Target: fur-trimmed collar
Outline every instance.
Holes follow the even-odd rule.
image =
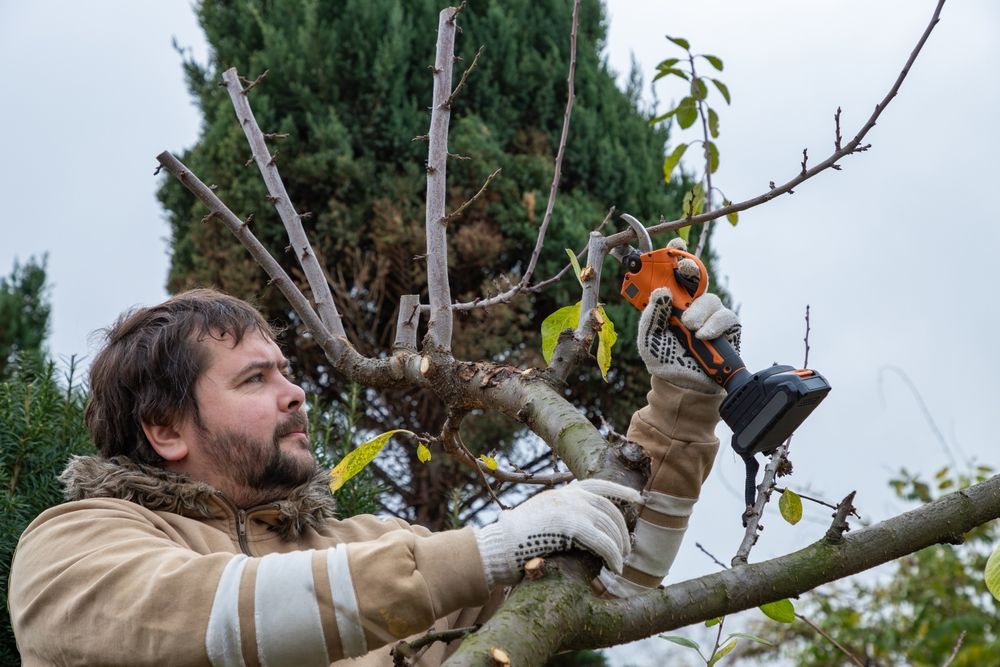
[[[215,508],[221,495],[215,488],[205,483],[192,480],[189,476],[138,463],[124,456],[107,459],[95,456],[74,456],[58,479],[64,485],[64,495],[69,500],[81,500],[91,498],[115,498],[133,502],[153,511],[165,511],[188,517],[206,519],[218,514]],[[286,498],[273,503],[278,515],[273,529],[284,539],[296,539],[306,528],[316,527],[323,521],[334,516],[335,502],[328,489],[329,476],[327,471],[318,467],[312,480],[306,484],[292,490]]]

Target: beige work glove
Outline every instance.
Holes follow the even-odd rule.
[[[665,379],[676,385],[708,393],[719,393],[723,391],[698,365],[695,359],[685,350],[680,341],[668,328],[672,297],[669,288],[657,288],[651,293],[650,300],[641,316],[637,343],[640,355],[651,375]],[[735,313],[724,306],[717,295],[706,292],[695,300],[681,317],[681,322],[701,340],[710,340],[722,335],[739,351],[740,335],[740,323]],[[685,258],[679,262],[678,270],[684,275],[696,276],[700,273],[697,266],[692,260]],[[680,238],[671,240],[669,245],[686,251],[686,244]]]

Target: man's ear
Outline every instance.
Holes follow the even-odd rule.
[[[166,461],[176,462],[186,458],[189,452],[187,441],[179,430],[173,425],[156,425],[143,422],[142,427],[147,439],[155,451]]]

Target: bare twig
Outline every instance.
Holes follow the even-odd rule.
[[[949,667],[954,660],[957,656],[960,650],[964,640],[967,631],[963,630],[960,634],[950,655],[942,665],[942,667]]]
[[[798,175],[782,185],[773,187],[761,195],[699,215],[663,222],[647,229],[651,235],[679,229],[689,225],[707,222],[735,212],[740,212],[758,206],[786,193],[790,194],[796,186],[829,168],[837,168],[836,163],[844,157],[857,152],[865,152],[871,145],[861,145],[862,140],[875,125],[885,108],[897,94],[902,83],[933,29],[940,20],[940,12],[946,0],[939,0],[930,21],[893,85],[863,126],[850,142],[837,150],[829,157],[804,173]],[[627,243],[636,237],[631,230],[626,230],[608,238],[609,248]]]
[[[491,183],[501,171],[500,167],[490,174],[481,188],[474,196],[462,204],[459,208],[445,216],[441,222],[445,225],[447,225],[460,216],[468,207],[482,196]]]
[[[842,111],[839,105],[834,117],[835,121],[835,150],[839,151],[842,146],[842,140],[840,120]]]
[[[796,494],[801,498],[832,509],[836,510],[841,506],[800,493],[796,492]],[[779,493],[784,493],[787,489],[775,485],[774,490]],[[852,511],[851,514],[860,520],[860,516],[856,511]]]
[[[711,559],[715,563],[725,570],[729,567],[720,561],[712,554],[703,547],[699,542],[695,546]]]
[[[884,374],[888,371],[895,373],[906,383],[914,397],[925,419],[949,460],[951,465],[955,467],[957,459],[955,455],[933,417],[920,392],[905,371],[896,366],[888,365],[879,369],[879,375],[878,380],[880,396],[884,399],[882,386]],[[963,453],[958,451],[962,458],[967,460]]]
[[[472,454],[462,440],[459,430],[460,423],[467,413],[463,411],[453,410],[445,422],[440,437],[443,448],[449,455],[466,463],[470,462],[477,473],[480,480],[490,496],[500,509],[510,509],[497,496],[489,482],[485,477],[484,468],[478,465],[478,460]]]
[[[240,88],[240,78],[236,68],[230,68],[223,75],[234,109],[250,145],[271,199],[284,225],[291,245],[296,251],[296,256],[302,268],[312,292],[320,318],[334,336],[342,337],[346,335],[342,322],[322,268],[319,263],[278,172],[263,135],[252,112],[244,89]],[[259,82],[263,75],[253,83]]]
[[[253,257],[262,267],[320,342],[333,337],[305,297],[280,265],[269,253],[249,229],[248,224],[251,220],[244,221],[237,216],[192,172],[169,152],[165,151],[156,157],[160,164],[178,179],[181,183],[210,209],[210,216],[218,217],[248,250]]]
[[[468,77],[476,67],[479,59],[486,46],[481,46],[476,53],[473,61],[467,69],[463,73],[458,84],[444,103],[449,109],[450,109],[455,99],[460,93],[465,84]]]
[[[439,13],[438,34],[434,72],[432,115],[428,135],[427,190],[425,223],[429,309],[428,337],[431,344],[440,350],[449,350],[452,336],[451,296],[448,272],[446,225],[441,223],[445,218],[447,155],[448,134],[450,121],[450,111],[447,102],[451,93],[452,71],[456,30],[455,18],[464,7],[464,3],[457,9],[445,8]]]
[[[847,495],[841,503],[837,506],[833,521],[825,536],[825,540],[831,544],[841,544],[844,540],[844,533],[850,530],[849,526],[846,519],[849,514],[856,514],[853,502],[856,492],[854,491]]]
[[[567,80],[567,101],[564,113],[563,124],[554,165],[554,172],[547,204],[534,250],[520,284],[521,289],[529,285],[534,273],[541,251],[551,218],[561,176],[561,168],[568,136],[570,121],[575,97],[574,86],[577,38],[580,0],[575,0],[573,10],[570,43],[570,65]]]
[[[240,90],[244,94],[248,93],[265,79],[270,70],[266,70],[252,81],[242,76],[239,77],[239,82],[248,84]]]
[[[766,467],[762,481],[757,487],[757,494],[755,504],[747,508],[743,516],[746,528],[744,536],[739,548],[731,563],[734,567],[746,564],[750,551],[757,540],[758,531],[764,529],[760,522],[764,508],[769,501],[774,487],[774,480],[776,473],[787,453],[790,439],[776,448],[770,456],[770,461]]]
[[[809,352],[810,352],[809,335],[811,331],[810,312],[810,307],[808,303],[806,306],[805,318],[806,328],[804,337],[805,355],[803,367],[804,369],[808,368]]]
[[[866,667],[864,662],[845,647],[839,643],[819,626],[803,615],[797,613],[794,615],[804,622],[832,644],[854,663],[860,667]]]
[[[392,650],[393,662],[393,667],[405,667],[411,664],[410,659],[416,659],[428,647],[436,642],[443,642],[447,643],[463,637],[477,630],[479,626],[468,626],[470,627],[455,628],[441,631],[435,630],[430,631],[421,637],[411,641],[399,641]]]

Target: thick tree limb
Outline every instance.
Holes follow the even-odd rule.
[[[553,651],[604,647],[629,642],[809,591],[824,583],[840,579],[940,543],[1000,517],[1000,475],[870,527],[845,535],[842,543],[833,545],[821,540],[794,553],[760,563],[744,565],[628,599],[603,601],[590,595],[587,574],[561,566],[562,574],[550,574],[538,581],[524,583],[515,590],[503,608],[446,663],[450,667],[462,665],[488,665],[481,647],[498,645],[511,653],[512,663],[523,666],[541,665]]]
[[[875,125],[885,108],[897,94],[904,80],[933,29],[940,19],[940,12],[946,0],[938,0],[932,18],[891,88],[853,139],[814,167],[805,171],[800,171],[794,178],[779,186],[771,187],[765,194],[698,215],[660,223],[648,228],[650,235],[679,229],[694,224],[705,223],[735,212],[740,212],[763,204],[783,194],[790,193],[796,186],[829,168],[839,169],[838,161],[851,154],[867,150],[868,146],[860,143]],[[633,241],[636,236],[630,229],[608,237],[609,249]],[[839,108],[837,118],[837,131],[839,137]]]
[[[442,350],[450,349],[452,334],[451,294],[449,285],[445,210],[446,200],[446,183],[450,113],[449,101],[452,90],[452,68],[454,60],[454,48],[457,26],[454,17],[459,10],[448,7],[439,12],[438,36],[434,69],[433,99],[430,128],[428,134],[427,184],[425,225],[427,253],[426,257],[430,316],[427,333],[430,344]]]
[[[299,215],[292,204],[267,145],[265,137],[254,116],[246,93],[263,78],[263,74],[246,89],[242,87],[239,74],[235,68],[230,68],[222,76],[238,119],[248,141],[272,202],[282,221],[295,255],[301,266],[311,289],[321,321],[336,338],[346,336],[342,322],[324,272],[306,235]]]

